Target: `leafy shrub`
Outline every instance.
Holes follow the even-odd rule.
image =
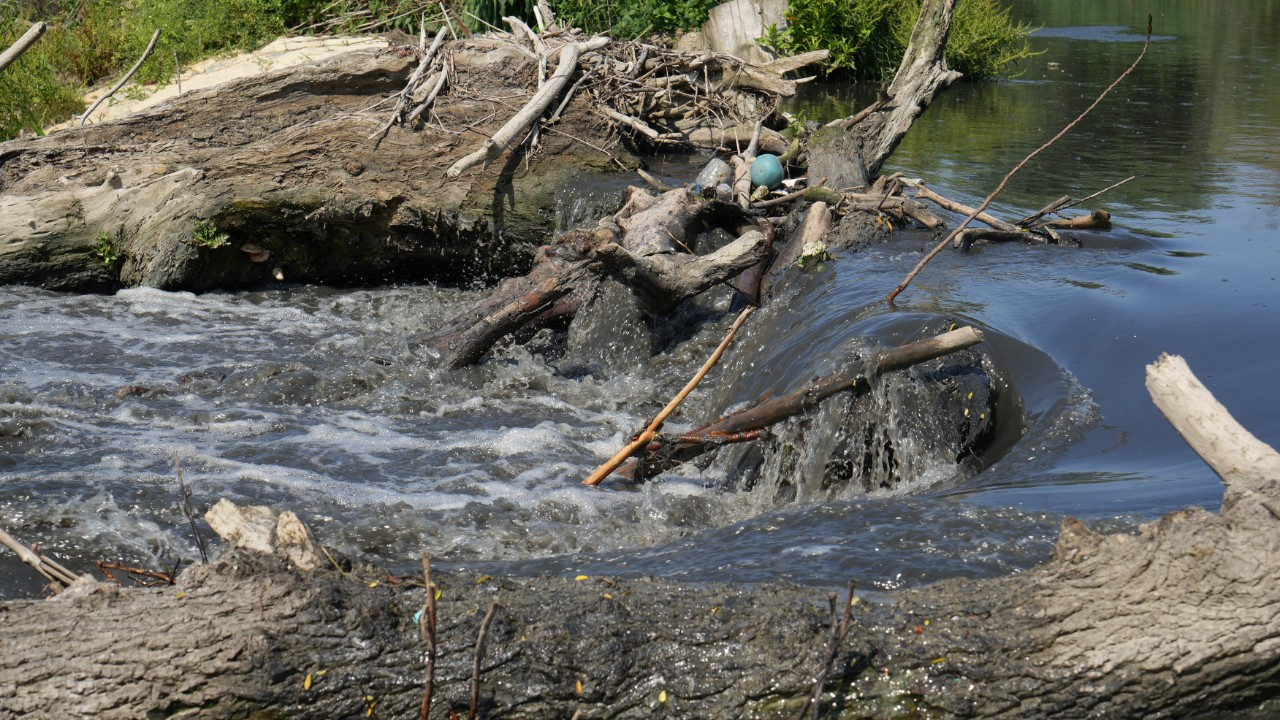
[[[553,11],[566,23],[592,33],[611,32],[615,37],[629,39],[656,33],[667,33],[694,28],[705,22],[711,9],[720,0],[552,0]]]
[[[770,27],[761,42],[786,56],[826,48],[831,53],[825,68],[827,73],[863,80],[881,80],[896,71],[919,13],[921,0],[790,0],[787,28]],[[972,80],[1010,76],[1013,64],[1031,55],[1027,39],[1029,27],[1011,20],[1010,9],[1001,7],[998,0],[967,0],[958,3],[945,53],[948,65]]]

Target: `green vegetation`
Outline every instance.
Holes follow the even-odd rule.
[[[0,75],[0,141],[24,131],[33,132],[81,112],[86,89],[119,77],[142,53],[156,27],[163,30],[157,50],[134,77],[137,83],[166,82],[175,75],[174,54],[184,67],[216,53],[254,49],[286,32],[368,33],[396,29],[415,35],[424,13],[429,24],[440,21],[439,4],[430,0],[78,0],[36,0],[32,2],[0,1],[0,47],[8,47],[34,20],[46,20],[51,26],[36,45]],[[788,54],[825,47],[833,50],[829,71],[876,79],[894,71],[915,18],[920,0],[790,0],[791,27],[772,30],[764,42]],[[970,79],[1007,75],[1010,64],[1028,55],[1025,26],[1013,22],[997,0],[967,0],[959,4],[947,60]],[[698,27],[718,0],[550,0],[560,20],[592,32],[610,32],[623,39]],[[479,30],[487,23],[502,26],[501,17],[514,14],[531,21],[533,0],[446,0],[452,16]]]
[[[904,51],[919,11],[920,0],[790,0],[787,28],[771,27],[761,42],[783,54],[796,54],[825,48],[832,52],[826,67],[828,73],[864,80],[879,80],[888,77],[895,71]],[[1013,64],[1032,55],[1027,39],[1030,27],[1011,20],[1009,8],[1002,8],[998,0],[967,0],[958,4],[946,51],[947,63],[971,80],[988,79],[1011,75]]]
[[[105,232],[99,232],[94,252],[100,263],[107,268],[114,268],[121,259],[115,247],[115,244],[110,236]]]
[[[631,39],[656,33],[670,33],[699,26],[707,20],[709,10],[723,0],[552,0],[552,8],[562,20],[590,32],[610,32],[617,38]]]
[[[230,238],[228,233],[220,231],[215,223],[201,220],[197,223],[192,235],[192,242],[197,245],[209,249],[217,249],[228,245]]]

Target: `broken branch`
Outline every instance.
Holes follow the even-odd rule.
[[[1001,193],[1011,178],[1031,160],[1070,131],[1090,113],[1103,99],[1129,75],[1134,71],[1145,55],[1150,45],[1152,25],[1152,17],[1149,13],[1146,40],[1142,50],[1130,66],[1105,89],[1098,96],[1088,107],[1054,136],[1029,154],[1010,171],[987,197],[980,206],[971,213],[929,253],[916,266],[886,298],[886,303],[892,303],[897,296],[908,287],[910,283],[929,261],[939,253],[949,243],[981,212]]]

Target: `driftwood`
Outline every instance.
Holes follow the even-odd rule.
[[[47,28],[47,24],[43,22],[36,22],[16,41],[0,55],[0,73],[4,70],[30,48],[43,34]]]
[[[467,712],[479,627],[498,592],[502,609],[492,620],[478,683],[480,714],[506,718],[601,717],[795,718],[827,665],[832,667],[818,697],[821,713],[877,718],[894,706],[927,717],[1053,718],[1226,716],[1273,701],[1280,686],[1280,600],[1273,583],[1280,570],[1275,508],[1280,501],[1280,456],[1238,427],[1177,359],[1165,358],[1148,369],[1148,386],[1170,420],[1221,475],[1227,489],[1220,513],[1183,509],[1142,527],[1137,535],[1102,536],[1068,517],[1050,561],[1025,573],[988,580],[953,580],[854,603],[846,637],[827,664],[831,622],[821,591],[777,584],[754,588],[601,578],[478,579],[466,573],[433,573],[437,587],[432,718]],[[109,719],[174,714],[207,719],[279,714],[302,718],[414,716],[423,706],[423,639],[413,614],[424,606],[423,586],[336,558],[308,574],[282,557],[236,549],[213,564],[188,568],[171,587],[128,589],[81,579],[56,600],[0,602],[0,717]]]
[[[652,444],[647,450],[648,456],[620,470],[619,476],[635,479],[645,479],[686,462],[721,444],[755,440],[760,430],[808,411],[824,400],[838,393],[849,392],[860,394],[868,392],[876,376],[915,365],[983,342],[982,332],[970,327],[965,327],[928,339],[881,351],[870,358],[865,368],[857,361],[844,369],[814,380],[787,394],[762,400],[756,404],[687,433]]]
[[[699,227],[726,213],[728,208],[693,197],[687,190],[679,189],[657,195],[632,187],[621,211],[600,221],[593,231],[571,231],[538,251],[535,267],[525,276],[504,281],[489,298],[419,342],[441,357],[447,367],[459,367],[478,361],[494,343],[540,317],[555,301],[574,293],[580,300],[592,295],[600,278],[611,276],[629,287],[647,313],[662,315],[684,301],[762,261],[769,249],[769,237],[751,224],[740,223],[741,217],[732,211],[719,223],[731,229],[743,228],[736,240],[708,255],[692,255]]]

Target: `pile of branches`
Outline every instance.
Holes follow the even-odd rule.
[[[511,32],[493,29],[485,39],[510,46],[536,66],[536,90],[505,124],[475,151],[452,166],[447,174],[454,179],[470,168],[494,160],[515,143],[536,151],[540,134],[557,123],[572,99],[580,94],[590,98],[599,115],[613,125],[619,136],[645,151],[661,146],[741,149],[756,132],[763,150],[780,154],[788,142],[776,131],[756,129],[757,119],[773,115],[779,98],[793,96],[798,85],[808,79],[788,80],[786,74],[826,59],[826,50],[755,65],[729,55],[714,52],[690,53],[650,42],[613,40],[557,25],[549,7],[539,3],[536,30],[515,16],[503,18]],[[398,97],[389,119],[370,139],[380,139],[396,124],[407,126],[429,121],[432,104],[443,92],[466,92],[458,85],[447,48],[440,52],[449,26],[442,25],[429,49],[423,35],[417,48],[404,48],[420,56],[419,65]]]

